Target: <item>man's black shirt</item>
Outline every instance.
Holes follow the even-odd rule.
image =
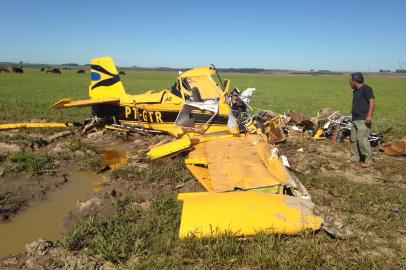
[[[352,112],[352,119],[353,121],[360,120],[365,120],[366,117],[368,113],[369,107],[369,101],[371,98],[375,98],[373,91],[369,86],[365,85],[363,85],[358,89],[354,89],[353,91]]]

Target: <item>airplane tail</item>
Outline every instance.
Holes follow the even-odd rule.
[[[116,67],[111,57],[100,57],[91,59],[91,82],[89,88],[89,96],[91,99],[112,98],[120,98],[120,96],[124,95],[125,91]]]

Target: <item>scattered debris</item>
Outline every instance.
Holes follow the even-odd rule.
[[[326,108],[319,111],[316,117],[312,117],[304,116],[297,112],[293,111],[289,111],[283,116],[282,127],[289,137],[299,139],[308,138],[315,141],[330,139],[334,142],[339,142],[350,138],[352,122],[351,116],[343,116],[339,111],[335,111],[330,108]],[[371,133],[368,140],[373,148],[384,142],[383,141],[383,134],[389,131],[388,130],[381,133]]]
[[[29,122],[25,123],[14,123],[0,124],[0,130],[14,129],[23,128],[63,128],[70,127],[76,125],[73,123],[68,123],[70,122],[62,123],[55,122],[45,123],[40,123]]]
[[[399,156],[406,155],[406,139],[402,139],[404,140],[394,140],[389,142],[383,146],[383,150],[386,155],[397,156]]]
[[[269,135],[268,136],[268,141],[271,143],[276,143],[285,141],[286,137],[283,130],[282,125],[282,117],[279,115],[275,116],[275,117],[264,123],[265,128],[264,129],[264,133]]]
[[[46,141],[49,143],[54,142],[54,141],[64,137],[66,137],[73,134],[73,131],[61,131],[63,132],[59,132],[52,135],[47,138]]]
[[[339,216],[337,213],[333,213],[331,210],[326,207],[322,207],[324,208],[319,208],[315,210],[316,213],[323,218],[323,225],[322,223],[321,229],[331,236],[338,239],[349,239],[355,237],[354,233],[348,228],[344,225],[343,221]]]
[[[100,96],[91,96],[89,100],[75,101],[65,99],[53,104],[53,108],[92,106],[96,111],[94,116],[85,124],[81,134],[87,136],[83,140],[105,143],[105,135],[110,133],[102,128],[128,133],[153,134],[170,134],[174,138],[170,141],[168,136],[150,148],[147,154],[151,160],[186,152],[185,165],[201,185],[201,192],[190,179],[164,188],[179,193],[178,199],[184,201],[179,236],[216,236],[229,230],[237,236],[253,235],[262,230],[272,233],[299,233],[306,229],[317,230],[322,228],[329,234],[341,239],[352,238],[354,234],[346,228],[340,218],[330,213],[313,212],[314,205],[306,188],[292,171],[300,171],[306,174],[319,170],[322,175],[329,176],[342,169],[343,164],[332,159],[318,163],[314,160],[305,160],[306,164],[298,164],[294,158],[291,165],[286,155],[281,155],[275,144],[294,138],[304,139],[341,141],[348,137],[351,129],[351,118],[329,108],[319,111],[317,117],[304,116],[291,110],[285,116],[249,107],[249,100],[255,89],[249,88],[241,93],[237,90],[228,93],[228,82],[223,85],[214,85],[208,78],[218,72],[213,68],[203,68],[182,73],[172,91],[150,92],[140,95],[126,95],[120,81],[111,89],[115,96],[111,97],[102,96],[110,91],[99,92]],[[64,131],[34,142],[31,147],[36,149],[47,144],[50,156],[62,155],[82,159],[96,154],[93,150],[72,149],[64,142],[54,144],[58,140],[74,133],[71,131]],[[42,256],[53,244],[40,240],[27,246],[27,253]],[[87,212],[103,203],[100,198],[93,198],[77,203],[78,211]],[[297,156],[318,155],[324,149],[311,149],[306,145],[302,144],[291,149]],[[130,165],[138,169],[148,167],[143,161],[146,157],[139,155],[132,157]],[[110,75],[116,73],[108,58],[95,60],[102,67],[105,63]],[[405,141],[400,148],[396,142],[387,146],[390,152],[405,153]],[[372,145],[379,145],[383,139],[382,134],[371,134],[370,141]],[[108,164],[101,169],[99,173],[114,168]],[[122,105],[120,97],[125,95],[129,101]],[[158,189],[166,184],[160,183],[153,186]],[[121,194],[112,189],[111,195]],[[22,127],[23,123],[8,128]],[[136,174],[129,169],[131,177]],[[27,266],[34,263],[28,259]],[[169,110],[172,114],[169,121],[168,114]],[[139,138],[139,144],[146,146]],[[96,82],[92,82],[92,86],[96,88]],[[175,94],[177,89],[181,96]],[[148,201],[143,203],[149,207]]]
[[[41,138],[38,138],[30,144],[30,148],[32,149],[36,149],[40,148],[49,144],[48,141]]]

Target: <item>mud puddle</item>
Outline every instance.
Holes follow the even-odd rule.
[[[106,148],[101,151],[101,167],[109,166],[112,169],[116,169],[123,166],[127,163],[128,159],[126,155],[126,150],[127,144],[122,144],[124,145],[117,145],[113,147]]]
[[[68,182],[64,184],[61,188],[49,194],[46,200],[41,201],[12,218],[9,222],[0,223],[0,257],[6,256],[12,253],[18,252],[24,249],[24,245],[40,238],[50,240],[54,240],[63,232],[62,225],[62,221],[65,214],[75,206],[76,202],[87,197],[93,193],[102,190],[105,184],[109,179],[107,175],[80,171],[75,171],[68,174],[67,178]],[[101,167],[107,166],[112,169],[118,168],[126,164],[128,160],[126,153],[128,146],[127,144],[107,146],[101,152]]]
[[[61,221],[63,217],[75,204],[79,200],[90,194],[94,191],[94,184],[99,180],[95,175],[87,172],[75,172],[68,176],[68,182],[61,188],[49,194],[48,199],[41,202],[25,210],[20,214],[14,217],[11,221],[4,223],[0,223],[0,237],[1,241],[0,250],[0,257],[5,256],[23,249],[25,244],[41,238],[52,240],[56,238],[62,232]]]

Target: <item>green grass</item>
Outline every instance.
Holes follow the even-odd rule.
[[[354,233],[355,237],[345,240],[332,238],[325,232],[304,232],[295,236],[269,235],[259,232],[256,236],[240,239],[229,233],[216,237],[207,237],[200,239],[192,236],[182,240],[178,238],[181,211],[181,203],[171,193],[158,195],[151,200],[148,208],[139,204],[142,199],[125,196],[121,198],[112,198],[114,214],[105,216],[98,214],[78,223],[74,229],[63,238],[62,244],[69,249],[86,251],[123,268],[138,269],[237,269],[241,268],[252,269],[400,269],[406,264],[406,255],[399,242],[406,227],[406,198],[403,190],[386,183],[371,185],[351,182],[339,177],[321,178],[317,175],[298,175],[310,192],[317,207],[327,207],[339,215],[345,225]],[[175,184],[191,177],[185,168],[181,158],[150,161],[145,169],[128,166],[112,171],[112,177],[130,181],[140,181]]]
[[[122,167],[112,171],[112,177],[115,179],[122,178],[131,181],[144,181],[148,183],[153,182],[165,182],[176,185],[181,182],[183,183],[194,178],[189,171],[185,168],[184,157],[179,157],[172,158],[166,157],[154,160],[147,160],[147,168],[140,168],[129,166]]]
[[[341,200],[351,199],[355,201],[351,208],[339,209],[354,214],[365,214],[377,219],[370,227],[360,222],[352,224],[354,229],[358,230],[356,238],[345,240],[333,239],[323,232],[305,232],[295,236],[269,235],[261,232],[252,237],[240,239],[229,233],[216,237],[197,238],[192,236],[182,240],[177,237],[181,211],[179,202],[166,195],[159,195],[152,199],[149,209],[137,206],[135,198],[126,197],[120,198],[112,198],[114,213],[108,217],[98,214],[80,223],[61,240],[62,245],[71,250],[83,249],[123,268],[138,269],[237,269],[246,267],[246,269],[401,269],[406,261],[405,255],[399,248],[388,227],[397,230],[405,227],[406,217],[393,215],[388,209],[374,207],[379,198],[391,192],[380,189],[376,191],[378,199],[371,196],[374,188],[357,186],[359,189],[346,196],[348,184],[340,182],[343,186],[336,195],[345,197]],[[393,257],[371,253],[387,247],[394,253]],[[361,202],[365,203],[367,207],[357,205]],[[404,198],[397,197],[404,204]],[[362,195],[365,191],[369,195]],[[397,223],[394,227],[391,223]]]
[[[48,111],[48,107],[57,100],[67,97],[78,99],[87,98],[89,81],[89,71],[86,75],[76,74],[76,70],[62,70],[62,75],[43,73],[38,69],[26,68],[24,75],[14,74],[0,74],[0,82],[2,93],[0,97],[0,121],[6,122],[36,119],[42,119],[62,121],[78,121],[90,115],[89,108]],[[291,109],[310,115],[316,115],[318,110],[327,107],[331,107],[346,114],[350,114],[352,94],[348,84],[346,75],[322,75],[318,76],[278,74],[239,74],[229,73],[221,75],[232,80],[232,86],[241,89],[248,87],[256,87],[258,91],[253,98],[252,105],[258,107],[279,112],[285,112]],[[366,75],[366,81],[374,90],[376,98],[375,127],[382,130],[392,126],[397,134],[406,132],[406,114],[403,107],[406,102],[406,76],[394,76]],[[177,73],[172,71],[168,72],[146,71],[126,71],[126,75],[121,77],[128,93],[141,93],[147,90],[169,88],[175,80]]]
[[[103,260],[131,269],[362,269],[402,269],[406,264],[406,255],[399,243],[399,239],[405,239],[406,217],[406,199],[404,189],[396,188],[390,182],[371,185],[354,183],[344,179],[300,175],[300,179],[312,194],[312,198],[318,207],[329,207],[338,213],[357,237],[345,240],[333,239],[324,232],[304,233],[294,236],[267,235],[262,233],[245,239],[239,239],[230,234],[215,238],[210,237],[199,239],[192,237],[182,240],[177,238],[180,219],[180,204],[175,198],[168,195],[160,195],[151,200],[150,207],[140,207],[137,197],[110,198],[115,212],[111,215],[98,214],[80,222],[61,241],[62,245],[71,250],[80,250],[96,255]],[[252,101],[253,106],[280,112],[292,109],[308,115],[315,115],[320,108],[331,107],[349,115],[352,95],[347,83],[347,77],[343,75],[314,76],[278,74],[223,74],[224,78],[232,79],[233,85],[242,89],[255,86],[258,90]],[[77,109],[48,111],[47,106],[64,97],[87,98],[88,76],[78,75],[74,70],[64,71],[62,75],[46,74],[36,69],[26,69],[25,75],[9,74],[0,74],[0,85],[2,92],[0,99],[0,121],[22,121],[32,119],[42,119],[62,121],[78,121],[90,115],[89,109]],[[392,125],[396,134],[406,134],[406,114],[403,110],[406,102],[406,77],[370,75],[365,78],[375,91],[377,107],[375,117],[375,127],[382,130]],[[173,185],[193,179],[186,169],[182,157],[161,159],[147,163],[147,168],[127,166],[113,171],[112,177],[131,181],[158,182]],[[128,93],[140,93],[146,90],[169,87],[177,76],[176,72],[126,71],[127,75],[122,77]],[[33,157],[31,152],[20,152],[7,157],[8,163],[25,170],[41,171],[44,165],[42,157]],[[71,151],[93,149],[79,140],[72,139],[69,144]],[[17,136],[14,142],[25,145],[33,138]],[[0,141],[11,140],[7,134]]]
[[[0,134],[0,142],[8,143],[12,144],[16,144],[20,146],[29,146],[38,139],[38,138],[29,134],[19,133],[15,134]]]
[[[35,153],[28,150],[24,150],[10,154],[2,165],[5,167],[5,171],[15,171],[13,172],[29,171],[35,174],[40,174],[45,170],[52,169],[54,166],[50,160],[50,159],[44,156]]]
[[[74,137],[72,138],[71,138],[68,144],[68,148],[73,152],[77,151],[81,151],[85,152],[88,150],[96,151],[96,147],[92,144],[84,142],[83,141],[80,137]]]
[[[82,152],[82,155],[78,157],[78,156],[73,157],[74,160],[78,162],[80,168],[85,169],[96,170],[100,169],[100,156],[96,154],[97,152],[96,146],[94,144],[85,142],[79,137],[72,137],[67,143],[67,148],[68,148],[70,152],[74,154],[78,152]],[[67,159],[69,158],[65,157],[63,158]],[[87,153],[90,151],[91,154]]]

